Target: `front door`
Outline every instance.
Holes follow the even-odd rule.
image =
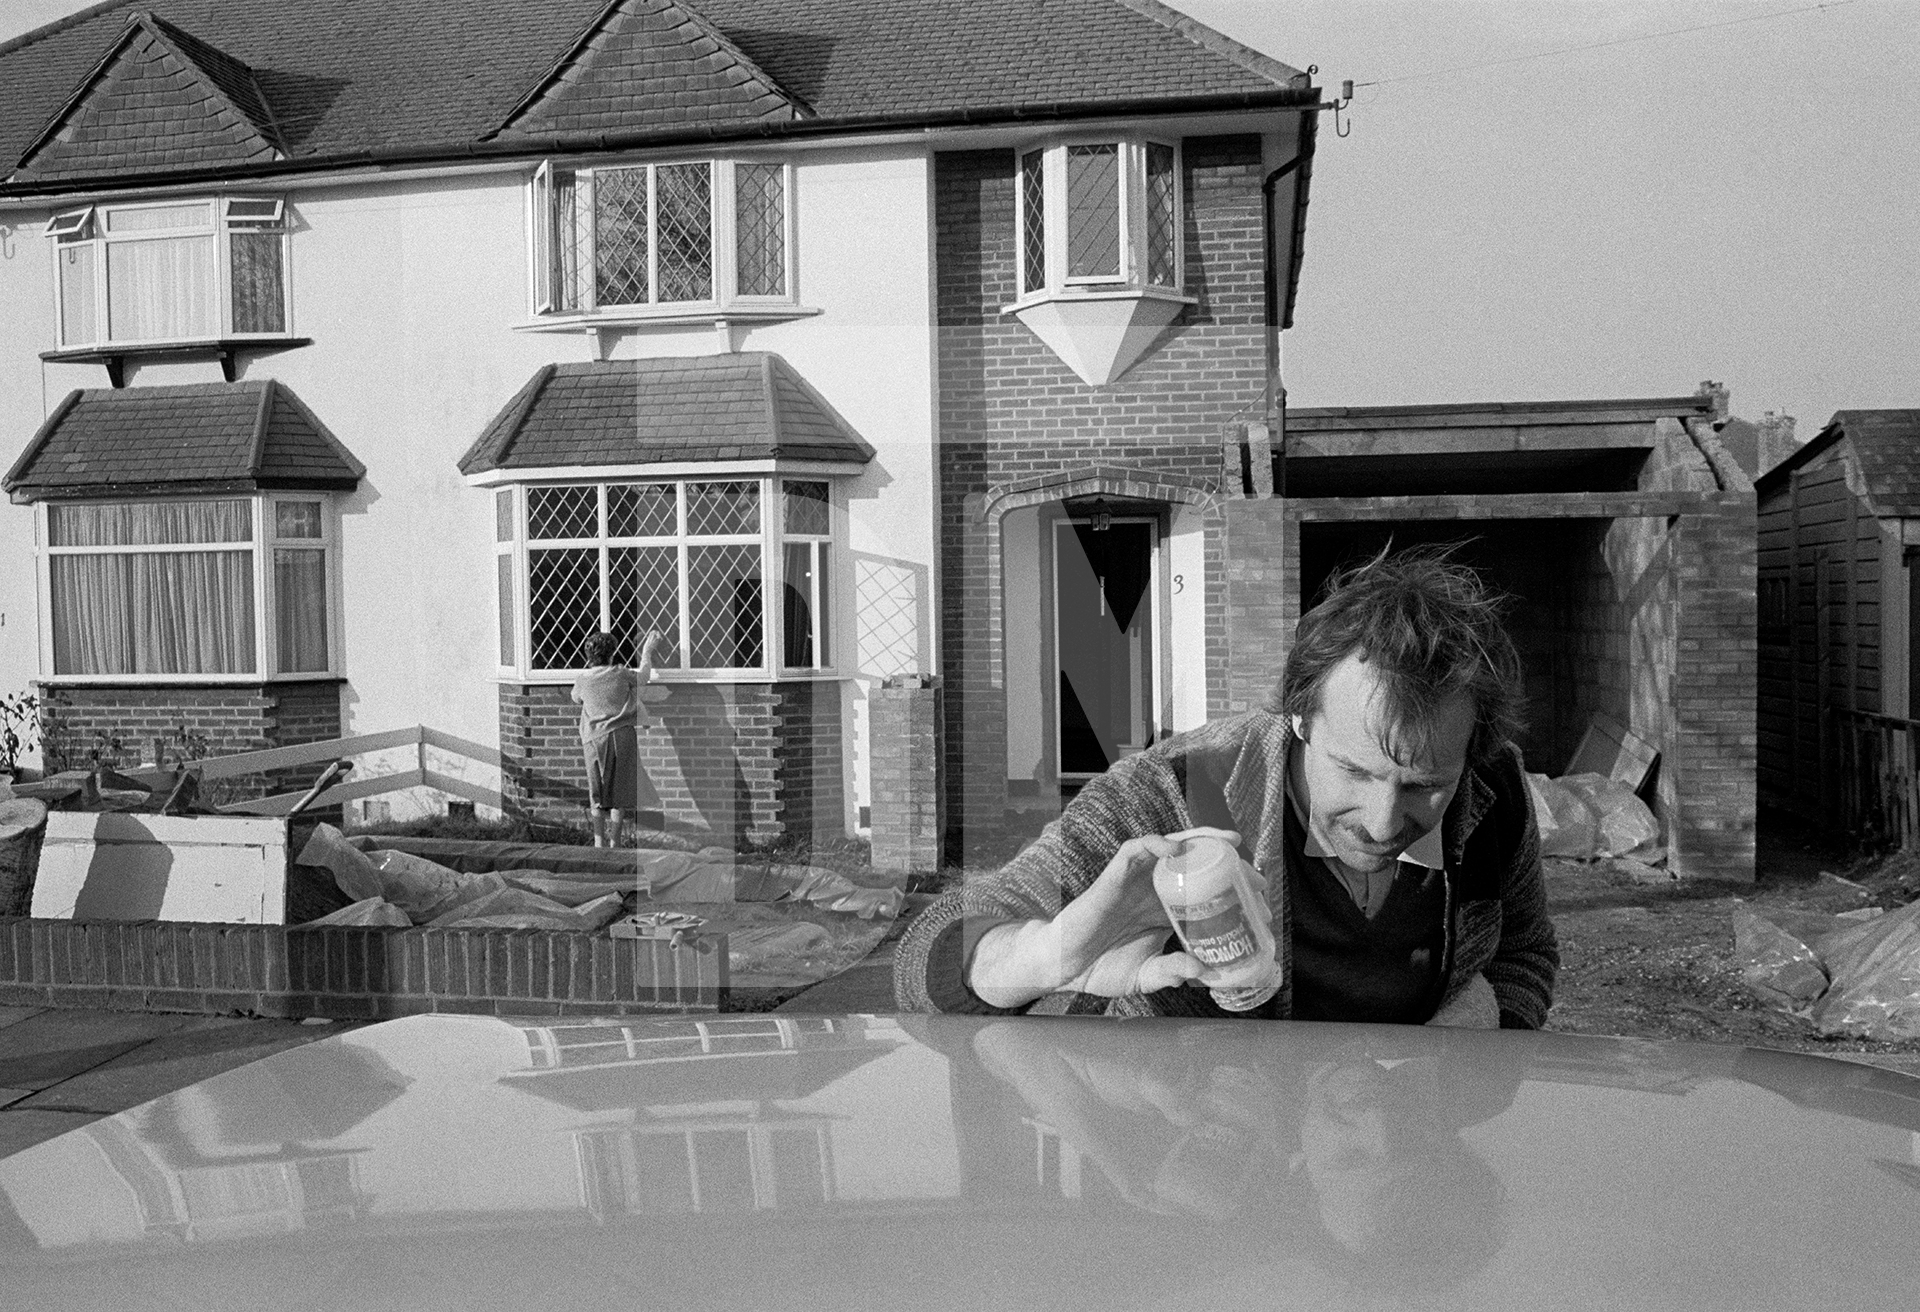
[[[1154,568],[1157,525],[1150,519],[1114,518],[1098,529],[1091,519],[1061,520],[1054,524],[1055,741],[1061,782],[1070,786],[1102,771],[1122,757],[1150,745],[1154,734]]]

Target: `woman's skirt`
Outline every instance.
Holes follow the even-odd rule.
[[[622,726],[585,746],[590,806],[599,809],[615,809],[623,811],[658,810],[661,805],[657,791],[639,762],[637,734],[633,726]]]

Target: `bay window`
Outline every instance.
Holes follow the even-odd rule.
[[[1174,144],[1143,139],[1049,143],[1018,154],[1016,200],[1021,297],[1107,287],[1151,287],[1177,291],[1180,285],[1181,233],[1178,147]]]
[[[739,160],[699,160],[570,168],[542,165],[533,179],[532,217],[535,307],[537,315],[621,314],[646,316],[708,310],[766,308],[792,304],[790,170],[782,163]]]
[[[327,673],[331,668],[335,553],[331,506],[324,496],[277,495],[136,502],[57,502],[45,504],[41,538],[47,643],[44,668],[55,678],[162,680]]]
[[[54,246],[59,342],[63,350],[284,337],[289,329],[285,204],[277,198],[215,198],[91,206],[57,214],[44,232]]]
[[[633,663],[649,630],[662,633],[655,668],[716,676],[824,671],[831,667],[835,518],[829,482],[802,478],[717,476],[651,480],[532,484],[496,490],[496,569],[501,667],[533,677],[572,672],[582,667],[584,642],[596,632],[610,632],[618,642],[616,660]]]

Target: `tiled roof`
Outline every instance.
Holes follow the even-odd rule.
[[[784,359],[772,353],[747,352],[714,356],[551,365],[542,367],[487,427],[459,463],[463,475],[506,469],[772,459],[867,462],[875,453]]]
[[[500,135],[503,140],[552,137],[627,126],[637,115],[662,125],[746,123],[790,120],[806,111],[721,33],[689,6],[666,0],[629,0],[610,7],[580,38],[536,94],[514,111]]]
[[[1870,498],[1880,515],[1903,517],[1920,516],[1920,409],[1846,410],[1836,413],[1831,422],[1840,426],[1856,451]]]
[[[1295,70],[1234,44],[1152,0],[676,0],[365,0],[300,0],[294,5],[252,0],[140,0],[156,21],[133,20],[146,42],[168,45],[199,74],[190,85],[215,91],[295,166],[451,156],[487,144],[508,151],[613,140],[640,145],[650,137],[757,135],[795,123],[811,131],[885,123],[1006,121],[1123,106],[1292,103],[1313,98]],[[92,76],[126,41],[136,0],[104,4],[0,46],[0,170],[9,171],[62,115],[105,114],[110,81]],[[267,167],[267,156],[211,158],[204,145],[167,140],[180,122],[204,122],[205,108],[157,101],[139,106],[144,138],[65,161],[100,179],[188,169],[243,174]],[[0,186],[0,195],[49,186],[48,178],[27,172]]]
[[[249,68],[173,26],[137,12],[108,53],[24,154],[13,176],[27,182],[87,177],[109,169],[151,170],[173,166],[240,166],[282,158],[272,139],[271,117]]]
[[[363,467],[284,384],[271,380],[174,386],[82,390],[71,393],[40,428],[2,484],[16,501],[122,494],[184,492],[207,489],[352,488],[366,472]]]

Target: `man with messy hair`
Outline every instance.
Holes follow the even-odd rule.
[[[1041,836],[1000,872],[974,876],[926,908],[896,950],[896,993],[901,1010],[1007,1014],[1212,1015],[1521,1028],[1540,1027],[1550,1004],[1559,955],[1546,907],[1536,827],[1515,736],[1523,693],[1519,659],[1501,622],[1499,600],[1444,551],[1418,549],[1380,556],[1335,576],[1322,602],[1300,620],[1277,692],[1265,709],[1211,722],[1121,761],[1089,783]],[[1280,991],[1253,1011],[1228,1011],[1198,979],[1206,967],[1180,948],[1152,887],[1153,865],[1198,831],[1225,835],[1264,881],[1281,971]]]

